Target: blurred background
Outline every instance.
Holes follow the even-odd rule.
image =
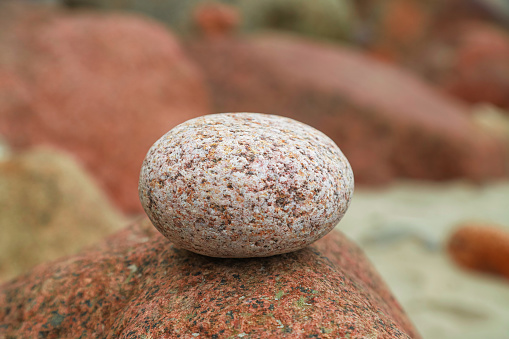
[[[193,117],[216,112],[263,112],[291,117],[323,131],[337,143],[353,165],[357,187],[351,207],[338,228],[363,247],[424,338],[509,338],[509,71],[509,2],[503,0],[244,0],[205,1],[197,0],[102,0],[4,1],[0,2],[0,263],[0,282],[22,273],[39,263],[76,252],[116,230],[143,213],[137,194],[138,172],[148,148],[170,128]]]

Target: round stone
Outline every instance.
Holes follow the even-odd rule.
[[[303,248],[322,237],[334,228],[348,208],[354,188],[353,172],[347,159],[332,140],[316,129],[291,119],[273,115],[250,113],[224,113],[204,116],[190,120],[169,131],[150,148],[142,166],[139,184],[139,196],[144,209],[156,228],[177,246],[204,255],[216,257],[261,257],[290,252]]]

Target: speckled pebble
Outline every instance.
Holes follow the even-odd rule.
[[[146,213],[158,230],[179,247],[201,254],[217,257],[264,257],[298,250],[316,241],[333,229],[347,210],[354,188],[353,172],[346,158],[332,140],[314,128],[291,119],[273,115],[250,113],[223,113],[203,116],[186,122],[169,131],[151,147],[143,163],[139,184],[139,196]]]

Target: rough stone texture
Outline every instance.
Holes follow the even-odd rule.
[[[356,177],[356,182],[362,184],[385,183],[396,177],[404,177],[438,180],[460,178],[479,180],[506,175],[504,143],[484,132],[470,120],[464,106],[441,95],[405,71],[376,61],[346,48],[331,46],[289,36],[263,35],[246,39],[196,40],[188,44],[188,51],[202,67],[207,77],[214,101],[214,110],[219,112],[236,111],[262,112],[283,115],[306,123],[322,131],[336,142],[350,161]]]
[[[507,259],[509,258],[509,232],[502,227],[491,224],[465,224],[458,227],[450,237],[447,245],[448,253],[456,263],[464,268],[472,270],[501,276],[509,279],[509,263]]]
[[[354,189],[354,177],[348,161],[334,142],[318,130],[294,120],[274,115],[250,113],[227,113],[209,115],[187,121],[168,132],[152,146],[145,159],[140,176],[139,193],[143,207],[157,229],[179,247],[209,256],[230,258],[261,257],[290,252],[300,249],[322,237],[335,227],[347,210]]]
[[[146,219],[113,236],[96,248],[82,254],[38,267],[28,274],[0,286],[0,336],[60,338],[65,337],[144,338],[191,338],[195,337],[220,338],[232,337],[257,338],[311,337],[320,338],[420,338],[399,305],[359,248],[338,232],[334,231],[310,247],[297,252],[267,258],[245,259],[221,259],[206,257],[175,248]]]
[[[27,271],[37,264],[63,256],[76,253],[80,249],[97,241],[122,226],[125,220],[111,204],[96,184],[81,167],[77,166],[70,156],[47,149],[35,149],[21,154],[15,154],[0,161],[0,280],[5,280]]]
[[[73,153],[96,178],[118,206],[128,213],[141,211],[137,193],[137,184],[140,167],[147,150],[157,138],[179,123],[209,112],[208,101],[200,73],[182,52],[176,40],[164,27],[145,19],[124,15],[70,14],[27,8],[2,8],[0,18],[0,131],[14,147],[25,147],[37,144],[51,144]]]
[[[490,24],[479,22],[463,22],[441,34],[428,44],[417,63],[422,74],[435,83],[446,92],[471,103],[487,102],[509,109],[509,36],[507,32]]]

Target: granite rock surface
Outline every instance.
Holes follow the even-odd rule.
[[[245,259],[222,259],[206,257],[175,248],[167,239],[158,233],[148,220],[144,219],[109,238],[99,245],[81,254],[37,267],[29,273],[0,286],[0,337],[39,337],[50,338],[73,337],[137,338],[148,337],[164,338],[225,337],[264,338],[294,338],[298,337],[321,338],[419,338],[418,334],[400,306],[359,248],[338,232],[334,231],[308,248],[295,252],[267,258]]]
[[[353,193],[354,183],[353,173],[347,159],[333,141],[318,130],[294,120],[274,115],[254,113],[225,113],[208,115],[189,120],[166,133],[149,150],[142,167],[139,184],[140,199],[147,214],[159,231],[179,247],[209,256],[233,258],[269,256],[298,250],[322,237],[335,227],[347,210]]]

